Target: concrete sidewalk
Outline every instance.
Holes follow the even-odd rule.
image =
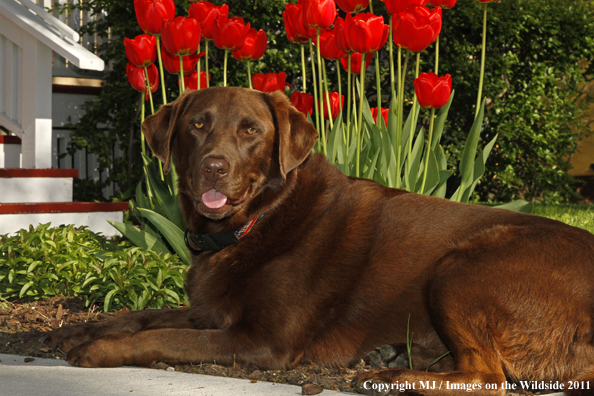
[[[290,396],[301,395],[301,387],[297,386],[262,382],[252,383],[248,380],[237,379],[133,367],[92,369],[71,367],[66,361],[38,358],[25,364],[25,356],[0,354],[0,396],[77,396],[88,394],[99,396],[133,395],[146,396]],[[324,390],[320,395],[325,396],[354,395],[349,393]]]

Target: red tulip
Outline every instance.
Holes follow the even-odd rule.
[[[249,28],[243,44],[240,49],[231,52],[235,59],[240,61],[245,60],[252,61],[260,59],[266,51],[267,47],[267,35],[261,28],[258,32],[253,28]]]
[[[138,23],[141,29],[146,33],[154,35],[158,35],[161,34],[161,28],[163,20],[175,18],[175,5],[173,0],[134,0],[134,7]]]
[[[331,26],[336,18],[337,12],[336,5],[334,0],[298,0],[300,5],[302,5],[303,19],[306,25],[311,28],[327,28]]]
[[[192,4],[189,9],[189,16],[198,20],[201,26],[202,37],[206,40],[212,40],[212,32],[213,26],[218,16],[221,15],[228,17],[228,7],[225,3],[221,6],[216,6],[209,2],[205,1],[201,1]]]
[[[262,74],[260,73],[253,75],[252,80],[253,88],[260,91],[265,92],[270,92],[279,91],[284,92],[286,87],[289,87],[290,85],[286,83],[286,72],[281,72],[279,73],[270,73]]]
[[[322,57],[326,59],[332,60],[336,60],[341,59],[347,56],[347,53],[339,49],[336,44],[335,35],[334,31],[331,29],[324,29],[320,34],[320,52]],[[313,44],[316,44],[315,39]]]
[[[178,74],[180,70],[179,56],[171,54],[162,46],[162,59],[164,68],[171,74]],[[205,51],[198,54],[194,53],[182,57],[183,67],[184,74],[190,74],[196,69],[196,65],[200,58],[204,55]]]
[[[405,48],[413,52],[419,52],[425,50],[430,44],[436,40],[441,30],[442,24],[442,9],[439,7],[432,9],[414,5],[410,7],[405,11],[394,14],[393,25],[393,35],[394,43],[400,47]]]
[[[134,89],[140,92],[145,92],[145,99],[148,100],[149,98],[148,87],[146,86],[146,82],[145,71],[144,67],[137,67],[129,62],[127,66],[126,74],[131,85]],[[153,64],[147,67],[148,75],[151,88],[151,93],[155,93],[158,88],[159,79],[157,67]]]
[[[362,54],[357,52],[351,52],[351,74],[360,74],[361,70],[361,64]],[[370,53],[366,55],[366,62],[365,69],[368,68],[375,53]],[[341,59],[341,64],[345,71],[348,71],[348,58]]]
[[[340,17],[336,17],[334,25],[334,31],[336,44],[339,49],[345,52],[352,52],[352,50],[348,44],[346,36],[345,27],[344,25],[345,23],[344,19]]]
[[[136,66],[139,67],[147,66],[155,62],[157,56],[156,37],[145,34],[142,34],[132,39],[124,38],[125,52],[129,61]]]
[[[414,5],[425,6],[428,4],[429,0],[385,0],[384,2],[389,13],[391,14],[395,14],[398,12],[404,11],[410,6]]]
[[[332,115],[332,119],[336,119],[344,103],[344,95],[340,95],[340,104],[339,101],[339,96],[338,92],[330,92],[329,95],[330,103],[330,107]],[[326,94],[322,92],[323,102],[319,101],[318,106],[322,105],[323,107],[322,109],[324,118],[328,120],[328,107],[327,103]]]
[[[357,13],[367,8],[369,4],[369,0],[336,0],[336,3],[340,9],[341,9],[346,13]]]
[[[240,17],[234,17],[228,18],[223,15],[219,15],[213,26],[213,41],[218,48],[229,50],[237,50],[241,48],[250,27],[249,23],[245,24],[243,19]]]
[[[456,2],[456,0],[430,0],[429,3],[435,7],[440,7],[446,9],[452,9]]]
[[[176,19],[163,21],[162,28],[162,38],[164,48],[170,53],[174,55],[187,55],[197,52],[201,36],[201,28],[199,22],[195,18],[178,16]]]
[[[290,41],[294,43],[304,43],[308,42],[309,38],[312,38],[316,36],[316,29],[312,29],[305,25],[303,18],[302,4],[298,4],[288,3],[285,8],[283,15],[287,36]]]
[[[388,37],[389,31],[389,25],[384,24],[383,20],[383,16],[379,16],[369,13],[358,14],[354,18],[351,14],[347,14],[344,26],[346,40],[352,51],[361,53],[376,52],[384,46]]]
[[[186,89],[197,90],[198,88],[198,84],[197,77],[198,75],[197,70],[193,70],[192,74],[190,75],[184,75],[184,81]],[[201,89],[207,87],[206,72],[201,70],[200,85]],[[209,74],[209,81],[211,76]]]
[[[387,125],[388,121],[388,119],[389,109],[381,108],[381,114],[384,120],[385,125]],[[377,124],[379,120],[378,115],[377,107],[373,107],[375,108],[370,108],[373,118]]]
[[[312,95],[307,93],[301,93],[297,91],[294,91],[290,98],[290,101],[292,105],[305,115],[312,114],[313,109],[314,99]]]
[[[431,73],[421,73],[419,77],[414,80],[415,92],[420,105],[425,108],[431,108],[438,109],[445,105],[449,100],[451,94],[452,84],[452,80],[451,75],[447,74],[445,76],[439,77],[434,73],[430,72]]]

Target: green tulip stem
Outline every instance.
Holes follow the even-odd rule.
[[[247,61],[247,66],[248,80],[248,84],[250,89],[253,89],[252,83],[251,66],[251,61]]]
[[[380,125],[379,121],[381,113],[381,104],[382,100],[381,95],[381,82],[379,62],[379,56],[375,57],[376,80],[377,102],[378,115],[376,121],[376,125]]]
[[[327,155],[327,145],[325,133],[325,123],[323,115],[323,101],[322,97],[323,93],[323,77],[321,56],[320,49],[320,30],[318,27],[316,30],[316,50],[317,54],[318,74],[318,81],[320,96],[320,103],[321,101],[320,110],[321,114],[320,119],[322,147],[324,155]],[[330,105],[329,100],[329,96],[326,91],[326,99],[328,106]],[[331,112],[328,117],[331,118]]]
[[[363,116],[363,107],[365,88],[364,90],[365,71],[365,67],[366,53],[362,53],[361,67],[360,76],[359,104],[358,118],[357,139],[356,165],[356,177],[360,177],[360,161],[361,143],[361,138],[363,123],[362,124]]]
[[[483,3],[483,26],[482,37],[481,60],[481,64],[479,82],[479,87],[478,91],[477,102],[475,110],[475,119],[478,115],[482,98],[483,85],[484,79],[484,74],[486,51],[486,46],[487,24],[487,7],[488,3]]]
[[[155,113],[154,108],[152,94],[152,88],[149,79],[147,66],[145,65],[144,67],[146,84],[145,89],[148,87],[148,92],[149,94],[151,109],[153,115]]]
[[[429,158],[431,153],[431,149],[433,133],[434,126],[435,110],[433,107],[431,110],[430,119],[429,136],[428,138],[427,149],[425,153],[425,163],[423,172],[423,176],[420,194],[424,194],[425,185],[428,172],[428,168]],[[414,186],[410,187],[414,189]]]
[[[398,47],[398,54],[397,58],[398,64],[397,79],[398,77],[397,94],[397,115],[398,113],[397,122],[396,135],[394,143],[395,144],[397,160],[396,165],[396,183],[395,187],[400,189],[401,183],[401,176],[399,166],[400,166],[401,152],[402,130],[402,123],[401,108],[403,100],[401,96],[401,88],[403,84],[402,77],[402,61],[401,57],[402,53],[401,47]]]
[[[205,59],[206,79],[206,86],[209,87],[210,87],[209,80],[209,63],[208,59],[209,49],[209,44],[208,46],[209,41],[207,39],[205,42]]]
[[[201,63],[200,59],[198,59],[197,66],[197,90],[199,90],[202,88],[201,85],[201,80],[200,76],[201,72]],[[198,45],[197,54],[201,53],[200,52],[200,41]]]
[[[141,94],[141,126],[144,121],[145,119],[145,95],[143,91]],[[141,134],[141,150],[144,155],[146,155],[145,143],[145,139],[144,135],[141,130],[140,136]],[[145,174],[146,172],[146,166],[145,168]],[[147,179],[148,181],[148,176]]]
[[[347,118],[346,136],[345,140],[346,144],[345,155],[345,174],[348,175],[349,163],[348,159],[350,143],[351,129],[351,100],[352,96],[351,83],[352,79],[351,70],[351,52],[348,52],[347,59],[348,63],[347,72]]]
[[[163,67],[161,50],[160,41],[160,35],[157,35],[156,38],[159,67],[161,85],[163,100],[163,104],[167,104],[166,93],[164,74]]]
[[[229,50],[225,49],[224,56],[224,81],[223,86],[226,87],[227,85],[227,64],[228,54]]]
[[[440,36],[438,35],[436,40],[435,53],[435,74],[438,75],[439,65],[439,48]]]
[[[180,66],[179,74],[180,88],[180,95],[184,93],[185,91],[184,71],[183,68],[183,56],[178,54]]]
[[[323,58],[322,61],[322,67],[324,82],[324,88],[326,97],[328,114],[329,114],[329,118],[330,130],[332,130],[333,126],[333,121],[331,107],[329,95],[329,92],[327,80],[327,76],[325,60]],[[339,104],[340,102],[340,97],[339,99]]]
[[[342,84],[340,66],[341,68],[340,61],[338,60],[336,60],[336,64],[337,76],[338,84],[339,102],[339,106],[341,113],[343,109],[343,104],[340,98],[342,98]]]
[[[372,0],[370,0],[369,3],[370,13],[374,14],[373,13],[373,11]]]
[[[312,83],[314,91],[314,105],[316,116],[316,128],[318,131],[318,133],[321,133],[320,124],[320,108],[318,105],[318,96],[316,79],[315,64],[315,60],[314,56],[312,38],[309,39],[310,55],[312,70]]]
[[[410,171],[412,163],[411,159],[412,155],[412,145],[413,139],[417,124],[416,107],[418,105],[418,101],[416,95],[416,91],[413,90],[414,95],[413,100],[413,104],[412,111],[413,119],[411,124],[411,128],[410,135],[407,142],[408,150],[407,172],[410,174]],[[419,74],[420,56],[420,52],[416,52],[416,58],[415,79],[418,78]]]
[[[389,33],[388,44],[390,60],[390,74],[391,92],[391,96],[393,97],[396,91],[395,90],[395,78],[394,73],[393,50],[393,15],[390,15],[389,22]]]
[[[305,46],[302,44],[300,45],[301,49],[301,61],[303,81],[302,84],[302,92],[306,94],[306,83],[307,81],[305,59]]]

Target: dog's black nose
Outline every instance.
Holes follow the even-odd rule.
[[[214,182],[227,176],[230,166],[227,160],[223,158],[217,157],[212,156],[205,159],[202,164],[202,172],[206,178]]]

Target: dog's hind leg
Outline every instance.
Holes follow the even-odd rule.
[[[58,347],[65,352],[67,352],[76,346],[109,334],[132,333],[140,332],[138,331],[166,328],[194,328],[198,326],[193,322],[190,308],[179,308],[181,309],[161,310],[154,309],[148,310],[136,311],[121,315],[116,316],[108,320],[96,322],[89,322],[61,327],[51,332],[46,338],[46,342],[54,348]]]

